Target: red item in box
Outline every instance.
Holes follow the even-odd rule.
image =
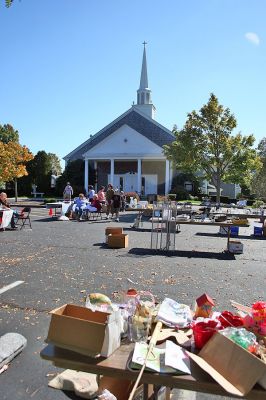
[[[195,348],[201,349],[213,335],[217,330],[217,324],[219,323],[213,320],[211,320],[207,322],[200,322],[196,323],[192,326],[195,344]]]

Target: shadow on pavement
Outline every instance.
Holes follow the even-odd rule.
[[[209,252],[197,251],[175,250],[170,250],[168,251],[164,250],[160,250],[140,248],[133,248],[129,250],[128,254],[142,257],[145,256],[153,256],[158,255],[170,257],[174,257],[197,258],[209,258],[223,260],[235,260],[235,255],[227,252]]]
[[[262,236],[246,235],[231,235],[230,237],[233,239],[243,239],[260,240],[265,240],[266,238]],[[227,235],[222,235],[218,233],[203,233],[197,232],[196,235],[199,236],[211,237],[222,238],[227,239]]]

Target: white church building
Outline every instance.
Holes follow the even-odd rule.
[[[169,144],[175,139],[171,131],[160,124],[155,119],[156,109],[152,102],[148,81],[145,41],[144,43],[143,55],[139,90],[137,90],[137,104],[133,104],[131,108],[117,118],[64,157],[66,163],[79,159],[84,160],[84,187],[87,193],[89,184],[94,185],[96,190],[101,186],[105,186],[109,183],[125,192],[137,192],[142,195],[155,194],[167,195],[171,189],[173,173],[172,165],[163,152],[163,145]],[[222,183],[222,194],[233,200],[240,191],[239,185]],[[202,193],[209,195],[217,192],[205,179],[202,183]],[[93,177],[88,173],[94,169]]]
[[[85,160],[84,187],[88,193],[88,185],[93,184],[92,179],[89,174],[89,164],[95,170],[94,179],[96,175],[96,189],[111,183],[116,187],[125,192],[135,191],[144,195],[153,194],[166,194],[170,192],[173,172],[170,164],[163,152],[163,145],[171,143],[174,139],[172,132],[157,122],[155,120],[155,107],[152,102],[148,81],[145,41],[144,44],[143,56],[139,89],[137,91],[137,104],[133,104],[131,108],[117,118],[64,157],[66,163],[74,160],[81,159]]]

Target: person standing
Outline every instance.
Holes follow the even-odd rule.
[[[120,192],[121,198],[121,209],[119,209],[123,212],[125,212],[126,200],[126,199],[125,195],[123,191]]]
[[[114,213],[113,212],[112,207],[114,192],[113,186],[112,184],[108,184],[107,190],[106,193],[106,206],[107,204],[106,216],[107,220],[109,217],[110,212]]]
[[[103,186],[101,186],[99,191],[98,192],[98,199],[101,203],[105,204],[106,200],[105,191],[104,193],[105,187]]]
[[[122,204],[121,197],[120,193],[117,191],[115,191],[113,196],[112,207],[112,214],[115,214],[115,221],[118,222],[119,222],[119,212]]]
[[[73,195],[73,189],[71,185],[70,186],[70,182],[67,182],[67,184],[63,192],[63,196],[64,200],[70,200],[71,202],[71,198]]]
[[[92,185],[89,185],[88,188],[89,192],[88,190],[88,198],[89,202],[92,202],[93,198],[95,194],[95,191]]]

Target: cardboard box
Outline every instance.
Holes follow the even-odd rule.
[[[110,234],[115,235],[119,234],[118,235],[123,233],[123,227],[107,227],[105,230],[105,235],[106,239],[105,242],[108,243],[108,235]]]
[[[242,243],[239,241],[229,241],[228,249],[230,253],[237,254],[242,254],[243,252],[243,243]]]
[[[243,396],[247,395],[256,383],[260,383],[265,389],[266,385],[266,364],[261,360],[228,338],[219,333],[216,333],[201,350],[198,355],[188,352],[189,356],[205,371],[223,387],[228,392],[234,395]]]
[[[87,308],[70,304],[66,304],[50,312],[51,318],[48,334],[46,341],[60,347],[93,357],[100,355],[107,357],[115,351],[120,345],[120,338],[121,328],[120,315],[119,311],[115,312],[111,314],[97,311],[94,312]]]
[[[110,234],[114,234],[112,235],[118,234],[122,234],[123,232],[123,227],[119,227],[115,226],[117,227],[107,227],[105,230],[105,235],[108,236]]]
[[[108,247],[113,248],[127,248],[128,246],[128,236],[129,235],[121,233],[123,234],[114,234],[116,235],[110,234],[108,236]]]

